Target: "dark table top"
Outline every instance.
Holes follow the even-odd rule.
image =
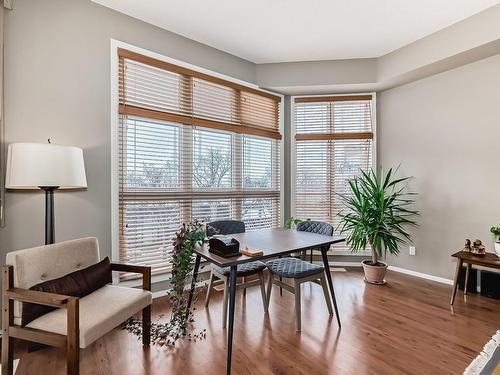
[[[484,255],[476,255],[471,253],[467,253],[463,251],[458,252],[453,254],[452,257],[460,258],[466,263],[485,266],[488,267],[496,268],[500,269],[500,258],[496,254],[492,253],[487,253]]]
[[[264,255],[252,257],[243,255],[227,258],[221,257],[208,251],[208,244],[201,246],[195,246],[194,252],[217,266],[224,267],[288,254],[294,252],[312,248],[316,248],[345,241],[345,237],[341,236],[329,236],[299,231],[292,229],[273,228],[229,235],[240,242],[240,249],[248,248],[254,250],[262,250]]]

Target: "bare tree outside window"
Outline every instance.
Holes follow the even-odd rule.
[[[194,163],[193,174],[193,181],[195,186],[199,188],[218,188],[227,187],[227,182],[231,169],[232,162],[229,154],[213,147],[210,147],[207,153],[203,155],[197,155]]]

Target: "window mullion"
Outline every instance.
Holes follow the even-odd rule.
[[[233,174],[232,178],[233,188],[243,195],[243,170],[244,166],[243,160],[244,156],[243,139],[243,134],[235,133],[232,138],[233,142],[233,150],[232,155],[233,161]],[[241,102],[241,93],[238,89],[233,91],[235,109],[234,107],[234,121],[240,124],[242,123]],[[232,200],[232,214],[234,219],[241,220],[242,218],[242,197],[237,197]]]
[[[193,129],[191,126],[183,125],[181,131],[181,168],[181,189],[185,192],[192,192],[193,158]],[[182,76],[179,82],[180,86],[180,103],[181,111],[190,114],[193,112],[193,81],[191,77],[187,76]],[[186,199],[181,202],[181,222],[186,223],[192,221],[192,199]]]

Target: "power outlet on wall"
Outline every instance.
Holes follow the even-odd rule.
[[[409,255],[414,256],[416,256],[416,247],[414,246],[409,246]]]

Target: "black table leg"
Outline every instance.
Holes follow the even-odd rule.
[[[341,328],[341,324],[336,300],[331,276],[331,272],[329,266],[327,255],[327,253],[328,249],[321,249],[322,258],[325,270],[327,280],[335,311],[335,315],[336,315],[339,328]]]
[[[192,302],[196,284],[201,257],[197,254],[195,261],[192,278],[191,286],[188,301],[188,310],[191,306]]]
[[[233,338],[234,319],[235,301],[236,284],[237,276],[237,266],[231,266],[230,273],[229,298],[229,317],[227,337],[227,364],[226,366],[227,370],[227,374],[230,375],[231,373],[232,348]]]
[[[284,295],[283,294],[283,291],[281,285],[280,287],[280,296]],[[280,282],[282,282],[282,276],[280,276],[279,279]],[[277,257],[280,259],[283,257],[281,256]]]

